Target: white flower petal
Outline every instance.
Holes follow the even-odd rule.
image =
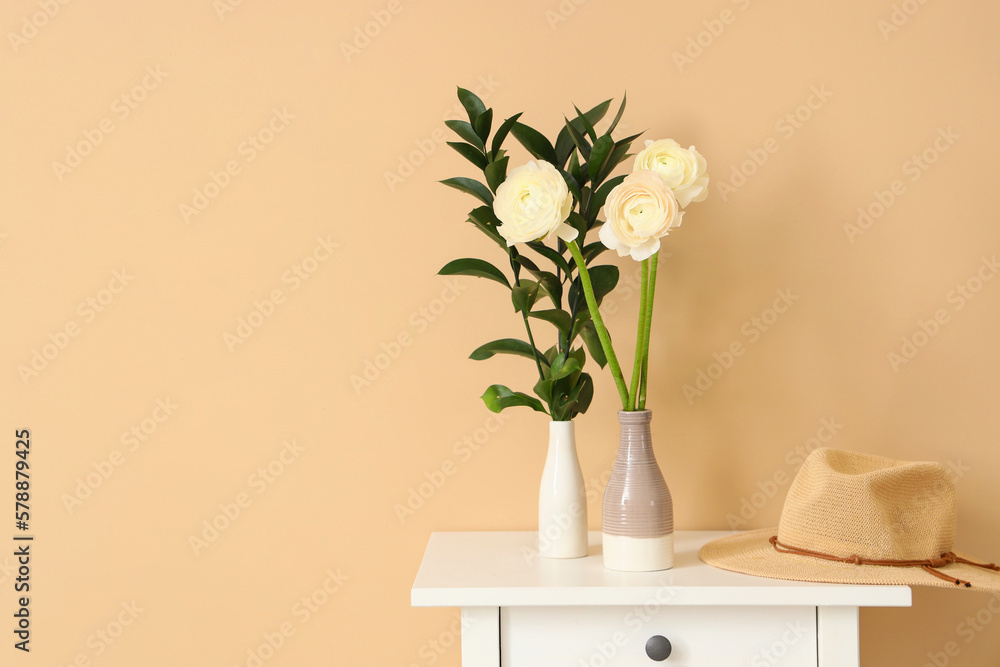
[[[555,230],[555,235],[562,240],[567,243],[576,239],[580,235],[577,229],[565,223],[561,223]]]
[[[618,249],[621,244],[621,242],[615,233],[613,226],[609,223],[605,223],[600,229],[599,234],[599,238],[606,247],[612,250]]]

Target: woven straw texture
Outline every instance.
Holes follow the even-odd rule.
[[[648,538],[661,537],[672,533],[674,529],[672,499],[653,452],[650,426],[651,410],[631,412],[619,411],[620,431],[620,444],[618,454],[606,489],[603,503],[602,530],[609,535],[637,538]]]
[[[768,541],[774,534],[782,544],[841,557],[856,555],[869,559],[907,560],[936,558],[953,548],[956,530],[956,502],[954,486],[946,470],[937,463],[905,462],[875,456],[822,448],[813,452],[803,465],[788,492],[778,528],[752,531],[716,540],[704,546],[700,554],[702,561],[727,570],[780,579],[838,583],[924,585],[956,588],[955,584],[934,577],[921,569],[835,562],[804,555],[779,553]],[[973,590],[1000,591],[1000,573],[957,562],[937,569],[947,575],[971,582]],[[985,563],[978,558],[955,552],[961,557]]]

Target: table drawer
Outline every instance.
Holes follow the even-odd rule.
[[[654,602],[644,606],[624,607],[505,607],[500,610],[501,667],[633,667],[661,665],[672,667],[817,667],[817,613],[815,607],[664,606]],[[670,656],[661,662],[655,661],[646,653],[647,641],[654,636],[665,637],[670,643]],[[665,646],[658,640],[661,652]]]

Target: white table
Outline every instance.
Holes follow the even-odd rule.
[[[703,544],[728,532],[675,532],[675,568],[654,573],[625,573],[606,570],[602,564],[599,532],[591,532],[589,555],[582,559],[552,560],[537,557],[535,532],[433,532],[411,592],[413,607],[462,607],[462,663],[464,667],[598,667],[656,665],[675,667],[859,667],[859,608],[863,606],[902,607],[911,605],[911,590],[905,586],[840,585],[774,580],[729,572],[703,564],[696,555]]]

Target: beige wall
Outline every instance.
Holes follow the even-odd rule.
[[[775,495],[747,514],[746,528],[774,525],[797,455],[828,421],[837,424],[830,445],[953,465],[960,503],[960,549],[990,559],[1000,559],[997,394],[1000,280],[986,281],[970,301],[957,293],[1000,248],[996,204],[998,4],[906,0],[892,31],[893,1],[664,3],[375,1],[346,3],[204,0],[164,3],[11,0],[3,5],[0,237],[2,420],[8,449],[19,427],[32,431],[33,650],[25,665],[245,665],[266,632],[293,631],[267,665],[459,665],[451,628],[457,612],[409,608],[409,588],[431,530],[532,529],[547,433],[543,416],[514,411],[498,429],[477,397],[490,383],[527,384],[530,363],[465,360],[475,345],[519,331],[504,294],[489,282],[439,279],[434,272],[452,258],[493,252],[463,219],[471,200],[434,182],[469,170],[443,143],[443,118],[455,115],[454,85],[476,88],[501,117],[525,110],[525,121],[553,134],[566,112],[629,91],[628,128],[697,145],[710,164],[712,194],[665,243],[652,352],[651,403],[657,452],[674,495],[679,529],[722,529],[762,487]],[[913,609],[865,611],[862,618],[865,665],[923,665],[955,641],[949,665],[991,666],[1000,652],[1000,625],[983,594],[918,589]],[[592,481],[591,527],[599,528],[599,494],[617,442],[611,377],[601,374],[594,406],[577,424],[585,476]],[[701,396],[686,399],[683,388],[735,341],[747,349]],[[608,323],[626,357],[638,300],[621,292]],[[455,471],[405,522],[394,508],[435,471]],[[894,368],[888,357],[937,313],[944,321],[912,359]],[[350,380],[401,337],[405,344],[369,386],[356,391]],[[850,230],[865,209],[898,180],[894,202],[865,229]],[[756,325],[781,289],[795,295],[794,305],[765,331]],[[356,53],[343,50],[375,18],[388,22]],[[4,569],[0,606],[10,625],[12,576]],[[191,542],[212,520],[227,528],[196,549]],[[324,587],[338,591],[311,611],[299,601]],[[744,182],[734,175],[749,153],[763,162]],[[705,45],[680,67],[675,57],[700,38]],[[118,617],[131,623],[108,645],[97,633],[117,630]],[[976,612],[993,622],[970,632]],[[485,441],[476,451],[461,443],[465,436]],[[88,153],[67,163],[67,145]],[[260,325],[239,331],[241,317]]]

